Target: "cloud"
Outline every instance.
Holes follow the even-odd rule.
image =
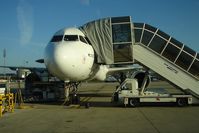
[[[28,2],[24,0],[20,0],[17,7],[17,12],[18,26],[20,33],[20,42],[22,45],[26,45],[31,41],[33,32],[33,11],[32,7]]]
[[[90,0],[80,0],[81,4],[88,6],[90,5]]]

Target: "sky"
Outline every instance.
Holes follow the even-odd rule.
[[[197,0],[0,0],[0,65],[4,65],[3,51],[6,49],[6,56],[5,61],[6,65],[13,66],[45,67],[44,66],[35,62],[35,60],[43,58],[44,50],[45,47],[55,32],[64,27],[78,27],[90,21],[102,18],[121,16],[131,16],[133,22],[140,22],[149,24],[160,29],[185,44],[199,53],[199,1]]]

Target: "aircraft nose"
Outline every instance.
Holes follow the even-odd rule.
[[[48,69],[49,72],[53,75],[63,80],[68,80],[64,78],[66,78],[68,73],[66,67],[67,67],[71,64],[71,60],[73,60],[71,55],[74,55],[71,52],[70,46],[66,45],[56,44],[49,43],[51,44],[48,44],[45,50],[45,56],[44,60],[45,64]]]

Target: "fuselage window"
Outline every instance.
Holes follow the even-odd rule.
[[[80,41],[86,43],[87,45],[87,42],[83,36],[78,36],[80,37]]]
[[[65,35],[64,40],[67,41],[78,41],[78,36],[76,35]]]
[[[63,35],[55,35],[57,36],[53,36],[53,39],[52,37],[51,42],[58,42],[62,41],[63,37]]]

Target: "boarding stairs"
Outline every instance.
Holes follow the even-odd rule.
[[[135,60],[144,66],[152,70],[163,77],[170,82],[178,87],[185,92],[192,95],[196,98],[199,98],[199,54],[193,50],[189,48],[180,42],[165,33],[154,27],[147,24],[141,23],[134,23],[134,29],[135,43],[133,46],[133,56],[134,60]]]

